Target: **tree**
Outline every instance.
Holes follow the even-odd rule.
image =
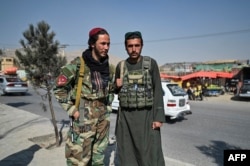
[[[20,65],[24,68],[27,73],[29,80],[38,94],[41,95],[42,99],[48,99],[51,114],[52,118],[52,123],[54,127],[56,141],[56,145],[59,146],[59,134],[58,129],[56,123],[55,115],[52,103],[52,96],[51,89],[52,91],[54,81],[56,76],[59,75],[60,67],[67,63],[66,58],[58,55],[59,41],[54,41],[55,33],[50,31],[50,26],[44,21],[42,21],[37,24],[37,28],[30,24],[29,29],[23,32],[23,35],[25,39],[21,39],[20,42],[24,50],[16,50],[15,53],[19,61]],[[42,87],[46,92],[46,94],[42,95],[36,90]],[[46,108],[43,102],[43,107],[45,112]]]

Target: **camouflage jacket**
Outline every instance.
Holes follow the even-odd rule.
[[[56,79],[55,86],[53,90],[55,97],[60,104],[63,108],[65,110],[68,112],[69,116],[72,116],[75,110],[76,110],[74,105],[75,103],[76,95],[78,80],[80,65],[80,57],[77,57],[69,64],[66,65],[61,68],[61,72],[60,74]],[[91,76],[89,67],[85,64],[84,67],[84,75],[82,85],[81,98],[85,100],[89,100],[93,101],[94,100],[104,99],[108,102],[106,103],[108,111],[112,111],[110,107],[114,97],[114,75],[110,73],[110,80],[107,88],[103,90],[96,92],[92,89]]]

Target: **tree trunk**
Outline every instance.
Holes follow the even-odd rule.
[[[59,137],[58,126],[57,128],[56,122],[55,115],[52,103],[52,99],[50,89],[48,91],[48,95],[50,110],[52,118],[52,123],[54,127],[55,136],[56,140],[56,145],[57,147],[60,146]]]

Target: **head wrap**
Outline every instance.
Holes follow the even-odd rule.
[[[107,31],[105,29],[98,27],[91,29],[89,33],[89,37],[91,37],[95,35],[102,30],[103,30]]]
[[[130,38],[141,38],[142,40],[142,37],[141,32],[137,31],[133,31],[135,32],[127,32],[125,35],[125,40],[126,40]]]

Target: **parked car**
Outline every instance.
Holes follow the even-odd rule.
[[[238,96],[242,98],[250,98],[250,79],[247,79],[243,81],[243,84],[239,91],[239,92]]]
[[[223,88],[217,85],[212,85],[214,84],[210,85],[207,87],[206,88],[204,91],[204,96],[218,96],[224,94],[224,92]]]
[[[185,90],[181,88],[178,84],[174,83],[166,82],[162,82],[163,96],[164,104],[164,108],[165,116],[170,117],[170,119],[174,119],[179,118],[192,113],[189,102],[188,96]],[[119,107],[119,102],[118,97],[116,94],[115,97],[112,103],[112,109],[116,111],[117,111]]]
[[[15,76],[1,75],[0,78],[0,95],[10,94],[15,93],[13,94],[22,93],[20,94],[25,95],[28,91],[28,83],[21,80],[19,77]]]

